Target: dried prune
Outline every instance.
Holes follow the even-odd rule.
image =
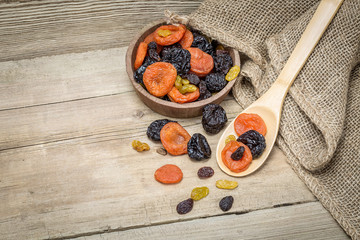
[[[177,71],[177,75],[183,76],[187,74],[189,72],[190,68],[190,62],[191,56],[189,51],[185,49],[179,48],[170,48],[162,51],[162,61],[167,62],[173,64]]]
[[[248,146],[254,159],[259,157],[263,152],[266,147],[265,139],[263,135],[258,132],[254,130],[250,130],[246,132],[238,137],[237,141],[241,142],[247,146]]]
[[[226,51],[221,50],[217,50],[216,52],[216,56],[214,56],[214,67],[216,72],[222,72],[223,74],[227,74],[231,67],[232,67],[233,63],[232,59],[228,52]]]
[[[133,140],[132,142],[132,146],[135,150],[139,152],[146,151],[150,150],[150,148],[148,144],[147,143],[143,143],[137,140]]]
[[[198,48],[204,52],[205,52],[210,55],[213,55],[214,51],[213,52],[213,47],[209,41],[202,35],[198,33],[194,32],[193,33],[193,41],[191,47],[193,47]]]
[[[231,141],[236,141],[236,137],[234,135],[230,135],[226,137],[225,141],[225,145],[229,143]]]
[[[157,62],[148,56],[146,56],[144,61],[142,65],[134,72],[134,78],[138,84],[144,84],[143,81],[143,75],[147,67],[152,64]]]
[[[232,67],[226,75],[225,78],[225,80],[230,81],[234,80],[239,74],[240,72],[240,67],[236,65]]]
[[[189,157],[191,158],[200,161],[198,160],[206,159],[210,158],[211,154],[211,149],[206,139],[203,135],[199,133],[195,133],[191,138],[187,144],[187,149]]]
[[[219,105],[217,104],[207,104],[204,108],[203,110],[202,123],[204,130],[209,133],[215,134],[221,131],[224,127],[227,121],[227,118],[225,110]]]
[[[201,178],[209,178],[213,176],[214,174],[214,170],[210,167],[203,167],[199,169],[197,173],[198,177]]]
[[[221,73],[210,73],[205,77],[205,81],[207,88],[210,92],[218,92],[222,90],[227,84],[228,83],[225,79],[225,74]]]
[[[201,199],[205,197],[209,194],[209,188],[205,187],[196,187],[198,188],[194,188],[191,193],[191,198],[196,201]]]
[[[236,151],[231,154],[231,159],[232,159],[236,161],[240,160],[242,158],[245,151],[245,148],[242,146],[240,146]]]
[[[149,139],[156,141],[160,141],[160,132],[164,125],[170,122],[176,122],[168,119],[159,119],[161,120],[156,120],[154,121],[148,126],[147,131],[146,133]]]
[[[193,199],[190,198],[181,202],[177,205],[176,209],[179,215],[180,214],[185,214],[191,211],[193,207],[194,202]]]
[[[161,61],[161,59],[157,51],[157,46],[156,42],[153,41],[148,44],[148,53],[149,57],[155,61]]]
[[[162,56],[167,54],[167,51],[174,48],[182,48],[182,46],[178,43],[176,43],[171,45],[165,46],[164,46],[162,51],[161,54]]]
[[[216,187],[220,188],[221,189],[235,189],[238,185],[239,184],[235,181],[223,180],[220,180],[216,181]]]
[[[234,200],[235,199],[231,196],[227,196],[223,198],[222,198],[219,203],[219,206],[221,210],[225,212],[230,210],[233,204]]]
[[[200,81],[199,86],[200,95],[198,99],[199,100],[203,100],[211,97],[212,96],[211,92],[207,89],[205,81]]]
[[[189,80],[190,83],[195,85],[197,86],[200,82],[200,80],[198,76],[194,74],[190,73],[187,74],[183,77],[188,80]]]

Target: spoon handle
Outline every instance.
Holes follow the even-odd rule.
[[[337,11],[340,7],[343,1],[344,0],[322,0],[319,5],[297,44],[294,49],[281,72],[271,88],[263,95],[268,95],[262,99],[269,99],[269,97],[273,99],[272,104],[275,102],[281,106],[288,91],[290,87],[302,68],[308,58],[314,49],[323,34],[335,15]]]

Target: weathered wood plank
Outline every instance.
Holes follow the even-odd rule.
[[[266,240],[289,239],[306,240],[311,239],[315,240],[320,239],[327,240],[338,239],[350,239],[330,215],[322,206],[319,202],[313,202],[284,207],[254,211],[246,214],[236,215],[229,215],[219,216],[161,225],[128,230],[76,238],[73,240],[90,240],[101,239],[105,240],[120,239],[163,239],[165,240],[178,239],[268,239]]]
[[[0,3],[0,61],[14,60],[74,52],[80,52],[98,49],[102,49],[127,46],[135,34],[146,24],[160,18],[164,17],[163,10],[168,9],[174,11],[182,15],[186,15],[193,11],[198,7],[202,0],[193,1],[189,0],[180,1],[172,0],[130,1],[116,1],[106,0],[102,1],[92,0],[66,0],[56,1],[47,0],[43,1],[32,1],[24,2]]]
[[[214,182],[219,179],[231,179],[218,169],[214,155],[208,161],[196,162],[192,161],[186,156],[160,156],[155,150],[159,143],[150,143],[151,151],[138,153],[131,149],[131,141],[134,137],[125,137],[120,134],[106,137],[98,136],[15,149],[0,152],[0,224],[0,231],[4,239],[34,239],[51,238],[103,232],[107,230],[119,230],[131,227],[137,227],[222,214],[218,206],[218,200],[229,194],[234,196],[235,202],[231,212],[242,212],[271,207],[280,204],[315,201],[314,197],[306,187],[290,168],[285,157],[279,149],[275,148],[266,164],[257,172],[249,177],[237,179],[239,187],[232,191],[217,189]],[[155,181],[153,175],[157,168],[168,163],[176,164],[183,170],[184,179],[177,185],[163,185]],[[184,216],[178,215],[175,210],[178,202],[188,198],[192,189],[197,186],[208,186],[211,193],[204,199],[196,203],[193,211]],[[213,167],[216,171],[213,177],[203,181],[197,177],[197,170],[204,165]],[[215,150],[217,135],[207,137],[211,147]],[[187,126],[189,133],[199,132],[199,126]],[[136,138],[145,142],[145,133]]]

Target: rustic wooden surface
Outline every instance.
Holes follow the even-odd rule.
[[[162,156],[156,153],[156,149],[160,144],[147,140],[145,132],[149,122],[164,117],[148,109],[137,97],[125,73],[125,48],[107,48],[125,44],[140,23],[145,20],[141,14],[136,15],[137,20],[125,22],[125,18],[134,13],[133,2],[91,1],[25,1],[0,4],[0,218],[0,239],[60,239],[64,238],[93,239],[176,239],[184,237],[196,239],[348,239],[347,236],[290,168],[280,150],[275,148],[266,164],[256,173],[248,177],[237,179],[240,187],[231,191],[216,189],[215,181],[223,178],[232,179],[220,171],[216,164],[215,156],[204,162],[193,162],[186,156]],[[153,172],[165,163],[174,163],[181,167],[184,173],[183,182],[170,186],[160,184],[153,179]],[[184,12],[192,11],[199,3],[192,1],[143,1],[136,5],[153,14],[168,6]],[[193,211],[183,216],[177,215],[175,208],[178,202],[189,197],[192,188],[197,186],[208,186],[211,192],[207,197],[195,203]],[[201,117],[177,120],[191,133],[200,132],[207,136],[213,150],[220,134],[209,136],[201,128]],[[230,95],[222,104],[231,121],[241,109]],[[218,208],[218,202],[224,195],[234,195],[235,202],[231,211],[225,214]],[[201,180],[196,176],[197,169],[204,165],[213,167],[216,173],[211,179]],[[130,145],[133,139],[149,142],[151,148],[150,152],[136,153]]]

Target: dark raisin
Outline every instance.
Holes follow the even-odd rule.
[[[206,76],[205,81],[207,88],[210,92],[218,92],[222,90],[227,84],[228,83],[225,79],[225,74],[221,73],[211,73]]]
[[[210,167],[203,167],[199,169],[197,173],[198,177],[201,178],[209,178],[213,176],[214,174],[214,170]]]
[[[227,121],[227,118],[225,110],[219,105],[217,104],[207,104],[203,109],[202,124],[205,131],[209,133],[215,134],[221,131],[224,127]]]
[[[197,86],[200,82],[200,80],[198,76],[194,74],[190,73],[186,74],[184,77],[184,78],[188,79],[190,83]]]
[[[211,97],[212,96],[211,92],[207,89],[205,81],[200,81],[199,85],[199,89],[200,95],[198,99],[197,99],[198,101],[206,99]]]
[[[231,159],[235,160],[236,161],[240,160],[243,156],[245,149],[243,146],[240,146],[236,151],[231,154]]]
[[[154,121],[148,126],[147,131],[146,133],[149,139],[156,141],[160,141],[160,132],[164,125],[170,122],[175,122],[168,119],[159,119],[161,120],[156,120]]]
[[[219,208],[220,206],[221,210],[225,212],[230,210],[233,204],[234,200],[235,199],[231,196],[227,196],[223,198],[222,198],[219,203]]]
[[[156,42],[153,41],[148,44],[148,49],[157,49],[157,45]]]
[[[167,51],[174,48],[181,48],[183,47],[179,44],[181,43],[176,43],[171,45],[165,46],[164,45],[162,52],[162,56],[164,53],[165,55]]]
[[[143,63],[134,73],[134,78],[138,84],[143,84],[143,75],[147,67],[152,64],[157,62],[148,56],[146,56]]]
[[[211,149],[206,139],[203,135],[199,133],[195,133],[188,142],[187,145],[187,150],[188,154],[191,159],[199,160],[206,159],[210,158],[211,154]]]
[[[181,48],[171,48],[167,50],[163,50],[162,55],[162,61],[167,62],[173,64],[177,71],[177,75],[184,76],[189,72],[190,68],[190,60],[191,56],[189,51]]]
[[[266,147],[265,139],[263,135],[258,132],[254,130],[249,130],[238,137],[237,141],[241,142],[248,146],[252,154],[253,159],[255,159],[259,157],[263,152]]]
[[[193,199],[190,198],[181,202],[177,205],[176,209],[179,215],[180,214],[185,214],[191,211],[193,207],[194,202]]]
[[[167,101],[171,101],[168,95],[166,95],[160,99],[163,99],[161,100]]]
[[[216,72],[220,72],[226,75],[230,69],[233,65],[233,62],[231,57],[227,51],[219,50],[217,51],[216,52],[216,56],[214,56],[214,67]]]
[[[195,47],[198,48],[204,52],[213,56],[214,50],[213,52],[213,48],[210,42],[202,35],[198,33],[194,32],[193,33],[193,37],[194,35],[193,41],[191,47]]]

